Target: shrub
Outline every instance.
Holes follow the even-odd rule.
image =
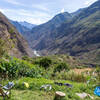
[[[29,59],[28,56],[23,56],[22,59],[25,60]]]
[[[46,70],[50,65],[51,63],[52,65],[52,60],[48,58],[44,58],[39,61],[39,65],[45,68]]]
[[[25,77],[23,76],[30,77],[41,77],[42,71],[42,69],[34,66],[35,65],[29,64],[29,63],[22,60],[12,60],[14,59],[8,61],[2,60],[0,63],[0,73],[2,73],[2,74],[7,76],[7,77],[12,78]]]
[[[11,28],[7,31],[12,34],[13,32],[14,34],[14,29]]]
[[[27,57],[29,56],[24,56],[23,55],[22,60],[25,60],[29,62],[30,60],[31,62],[31,58]]]
[[[56,68],[55,67],[54,72],[60,72],[64,70],[69,71],[70,70],[69,65],[68,65],[65,63],[62,63],[58,64]]]
[[[99,65],[96,69],[97,77],[97,79],[100,85],[100,69]]]

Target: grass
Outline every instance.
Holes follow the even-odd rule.
[[[93,93],[93,92],[95,88],[96,87],[92,87],[94,86],[90,84],[89,86],[85,83],[80,83],[69,81],[63,80],[49,80],[42,78],[36,79],[38,78],[27,78],[23,77],[25,78],[21,78],[17,80],[14,80],[15,86],[12,91],[12,95],[10,99],[11,100],[53,100],[55,96],[55,92],[57,91],[61,91],[65,93],[66,93],[66,100],[82,100],[74,93],[81,93],[85,92],[90,94],[90,95],[94,97],[94,100],[99,100],[100,98],[100,97],[95,96]],[[40,90],[41,85],[45,85],[43,84],[51,84],[52,86],[52,90],[50,91]],[[54,84],[55,81],[57,82],[68,83],[73,85],[73,87],[71,88],[69,88],[65,86],[59,86]],[[23,82],[27,82],[28,83],[30,87],[28,88],[27,88],[23,86]],[[85,100],[91,100],[90,98],[86,99],[88,98],[84,99]],[[2,100],[2,98],[0,98],[0,100]],[[6,83],[7,82],[3,83],[6,84]]]
[[[14,90],[13,89],[12,94],[13,92],[11,100],[53,100],[53,96],[54,97],[52,93],[50,92],[37,91],[27,90]]]
[[[0,67],[2,71],[1,75],[7,76],[12,74],[14,76],[11,78],[9,77],[1,77],[2,81],[0,81],[0,84],[5,85],[10,81],[13,81],[15,84],[14,88],[12,90],[12,94],[10,99],[8,100],[55,100],[55,92],[58,91],[64,92],[66,95],[67,96],[63,99],[66,100],[82,100],[75,94],[78,93],[82,93],[84,92],[89,94],[94,97],[94,100],[100,100],[100,97],[95,96],[93,92],[97,84],[97,82],[92,79],[87,86],[87,81],[91,79],[93,77],[92,72],[95,70],[91,68],[78,67],[82,69],[80,69],[74,68],[76,67],[69,66],[70,70],[68,71],[64,68],[62,71],[58,72],[54,72],[54,69],[62,62],[67,64],[68,61],[66,60],[65,62],[64,58],[66,59],[68,58],[69,60],[69,57],[62,55],[63,56],[54,56],[52,60],[49,55],[48,59],[49,58],[52,62],[49,67],[45,69],[44,66],[40,66],[39,63],[42,58],[42,57],[31,59],[23,57],[27,60],[22,60],[15,58],[12,59],[10,58],[6,60],[1,61],[1,65]],[[41,85],[45,85],[48,84],[52,85],[52,90],[40,90]],[[74,87],[70,88],[69,87],[62,85],[64,86],[61,86],[54,84],[55,82],[64,83],[68,83],[72,85]],[[29,84],[29,88],[25,87],[24,83],[28,83]],[[87,98],[83,100],[92,100],[89,98]],[[71,62],[72,64],[72,60],[70,56]],[[88,70],[90,74],[87,74]],[[69,62],[68,65],[71,65]],[[1,96],[0,99],[1,100],[2,100]],[[46,63],[44,62],[43,62],[44,64]],[[6,70],[3,69],[6,68]],[[33,67],[33,72],[32,70]],[[22,74],[24,73],[25,75]],[[45,58],[44,56],[43,58]],[[57,59],[55,58],[57,57]],[[20,71],[20,75],[19,73]],[[4,78],[4,80],[2,79]],[[27,72],[29,73],[26,73]]]

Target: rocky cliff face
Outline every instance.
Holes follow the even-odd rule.
[[[14,26],[10,23],[6,17],[7,16],[4,16],[0,11],[0,39],[4,40],[6,42],[8,50],[8,53],[12,56],[20,57],[23,56],[27,55],[28,56],[32,56],[32,51],[29,47],[27,42],[19,33]]]

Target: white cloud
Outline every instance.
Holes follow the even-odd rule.
[[[88,0],[86,1],[85,1],[84,5],[88,6],[95,2],[96,1],[98,0]]]
[[[26,10],[22,9],[21,9],[17,11],[19,15],[27,16],[34,17],[49,17],[49,15],[47,13],[39,11],[32,11],[34,12]]]
[[[21,9],[20,11],[19,9],[19,15],[24,16],[24,20],[34,24],[39,24],[44,23],[50,19],[52,17],[46,13],[38,11],[31,12],[26,10]]]
[[[48,7],[47,9],[45,2],[44,4],[31,4],[31,6],[29,6],[26,4],[24,4],[15,0],[3,0],[11,4],[22,6],[30,8],[33,8],[45,11],[49,11]],[[21,1],[22,0],[20,0],[20,1]]]
[[[41,4],[33,4],[32,7],[37,9],[45,11],[49,11],[49,10],[45,5]]]
[[[19,2],[18,2],[15,0],[3,0],[5,1],[12,4],[22,6],[27,6],[23,4]]]
[[[4,0],[7,2],[13,4],[19,5],[20,3],[14,0]]]
[[[39,18],[35,19],[36,18],[28,18],[27,16],[26,20],[27,22],[32,23],[38,25],[45,22],[45,21]]]
[[[0,11],[4,13],[7,17],[13,20],[21,21],[25,21],[35,24],[40,24],[44,23],[50,19],[51,19],[51,16],[49,14],[42,12],[38,11],[34,11],[32,12],[27,10],[21,9],[8,9],[4,8],[6,9],[0,9]]]
[[[8,12],[9,13],[10,12],[14,12],[16,10],[10,9],[5,9],[7,8],[4,9],[0,8],[0,11],[5,14]]]

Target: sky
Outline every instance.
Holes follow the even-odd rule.
[[[98,0],[0,0],[0,11],[8,17],[9,19],[17,21],[26,21],[33,24],[37,24],[38,25],[46,22],[56,15],[56,14],[65,12],[69,12],[70,13],[75,11],[79,9],[80,8],[88,7],[90,5],[96,1]]]

